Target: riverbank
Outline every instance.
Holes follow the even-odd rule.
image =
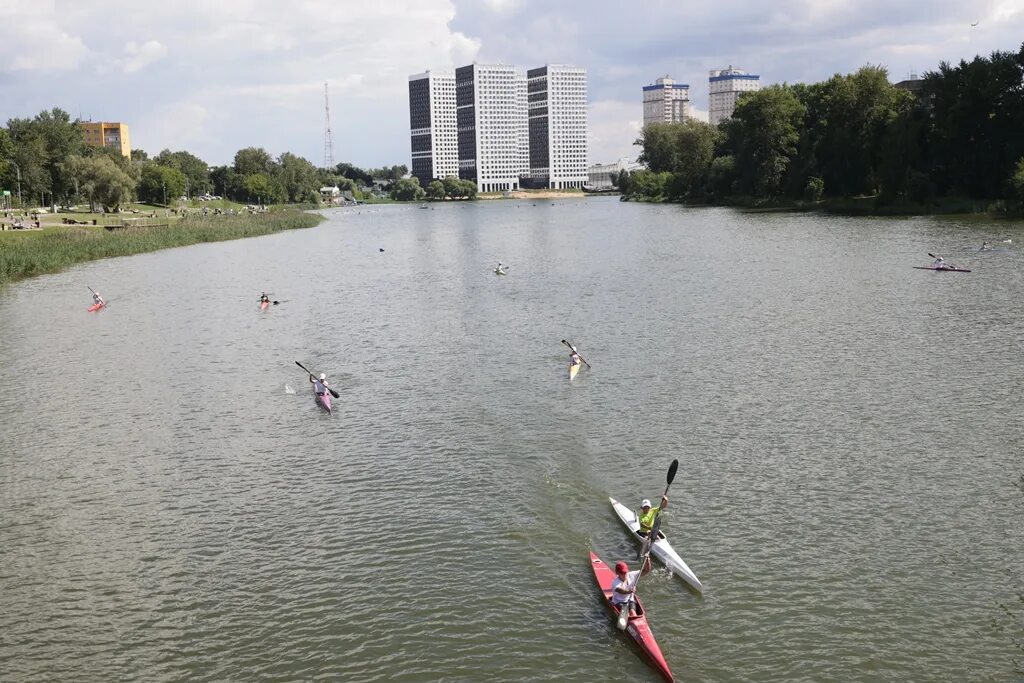
[[[1005,202],[995,200],[991,201],[975,200],[954,197],[937,199],[924,203],[904,201],[883,201],[873,196],[826,199],[815,201],[796,200],[779,198],[773,199],[761,199],[743,196],[732,196],[709,202],[701,202],[673,200],[662,197],[649,198],[623,195],[622,201],[642,203],[672,203],[692,207],[719,206],[759,212],[815,212],[847,216],[879,217],[980,215],[995,218],[1019,218],[1020,216],[1007,211]]]
[[[112,230],[101,226],[83,225],[49,225],[40,230],[0,231],[0,285],[39,275],[58,272],[78,263],[110,257],[125,256],[200,243],[253,237],[288,230],[316,227],[324,220],[324,216],[289,208],[256,215],[191,215],[156,226],[135,226]]]

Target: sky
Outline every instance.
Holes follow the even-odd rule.
[[[667,74],[688,85],[695,115],[706,118],[709,70],[731,66],[761,75],[761,83],[813,83],[872,64],[886,67],[893,82],[996,50],[1017,52],[1024,41],[1024,0],[774,0],[770,2],[723,0],[360,0],[5,0],[0,0],[0,122],[57,107],[82,120],[123,122],[129,126],[133,146],[154,155],[163,149],[191,151],[212,165],[231,163],[236,150],[255,145],[275,155],[291,152],[323,165],[325,129],[324,83],[328,83],[334,159],[365,167],[410,163],[407,76],[430,69],[447,70],[473,62],[513,64],[524,70],[550,63],[581,65],[588,70],[588,139],[590,163],[606,163],[639,153],[633,144],[642,123],[642,87]]]

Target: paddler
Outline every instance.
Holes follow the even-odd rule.
[[[651,570],[651,564],[649,554],[645,559],[642,570],[630,571],[626,562],[620,561],[616,563],[615,568],[616,576],[611,585],[611,602],[622,609],[624,605],[629,604],[630,616],[635,616],[634,601],[635,587],[639,577],[645,575]]]
[[[945,261],[943,257],[939,256],[935,258],[932,264],[932,268],[944,269],[950,267]]]
[[[570,365],[575,366],[580,364],[582,359],[580,355],[579,355],[575,346],[570,346],[571,350],[570,359],[569,358]]]
[[[668,502],[667,496],[663,494],[659,507],[652,507],[650,499],[642,499],[640,513],[638,517],[640,524],[639,534],[644,537],[648,536],[653,528],[656,519],[659,512],[667,508]]]
[[[260,298],[260,303],[269,303],[270,301],[269,296],[264,292],[262,292]]]
[[[105,305],[105,303],[98,291],[94,291],[92,295],[93,300],[95,304],[100,305]]]
[[[315,378],[311,373],[309,376],[309,381],[314,384],[314,391],[319,396],[323,396],[327,391],[328,383],[327,378],[325,373],[320,373],[319,378]]]

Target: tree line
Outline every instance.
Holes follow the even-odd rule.
[[[620,174],[619,186],[626,198],[723,203],[833,199],[870,196],[877,206],[896,203],[926,204],[948,198],[970,199],[1014,211],[1024,207],[1024,44],[1018,52],[997,52],[952,66],[944,61],[936,71],[926,73],[917,94],[893,86],[883,67],[871,66],[815,84],[775,85],[740,96],[732,116],[715,127],[699,121],[645,125],[636,143],[642,150],[639,159],[648,170]]]
[[[190,152],[165,150],[151,157],[142,149],[133,149],[130,160],[116,149],[86,145],[79,123],[58,107],[29,118],[12,118],[0,130],[0,188],[11,190],[17,205],[19,193],[24,206],[73,205],[84,201],[112,212],[133,201],[173,206],[181,197],[219,196],[245,203],[319,203],[321,187],[338,187],[360,200],[373,193],[408,194],[398,190],[409,170],[405,165],[365,169],[343,162],[330,169],[318,168],[306,159],[287,151],[275,158],[263,148],[250,147],[237,151],[231,165],[211,166]]]

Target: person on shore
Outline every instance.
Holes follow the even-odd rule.
[[[94,291],[92,295],[93,300],[95,304],[101,305],[105,305],[105,302],[98,291]]]
[[[323,396],[326,392],[329,385],[325,373],[321,373],[317,379],[312,374],[309,376],[309,380],[314,386],[315,393],[319,396]]]
[[[668,504],[668,500],[667,496],[663,495],[659,507],[652,507],[650,499],[642,499],[640,513],[638,517],[640,528],[638,532],[641,536],[646,537],[651,533],[656,519],[659,513],[667,508]]]
[[[615,571],[616,576],[611,585],[611,603],[623,610],[628,606],[630,616],[636,616],[634,604],[636,584],[640,576],[646,575],[651,569],[651,562],[648,554],[640,570],[630,571],[627,563],[622,561],[616,562]]]

